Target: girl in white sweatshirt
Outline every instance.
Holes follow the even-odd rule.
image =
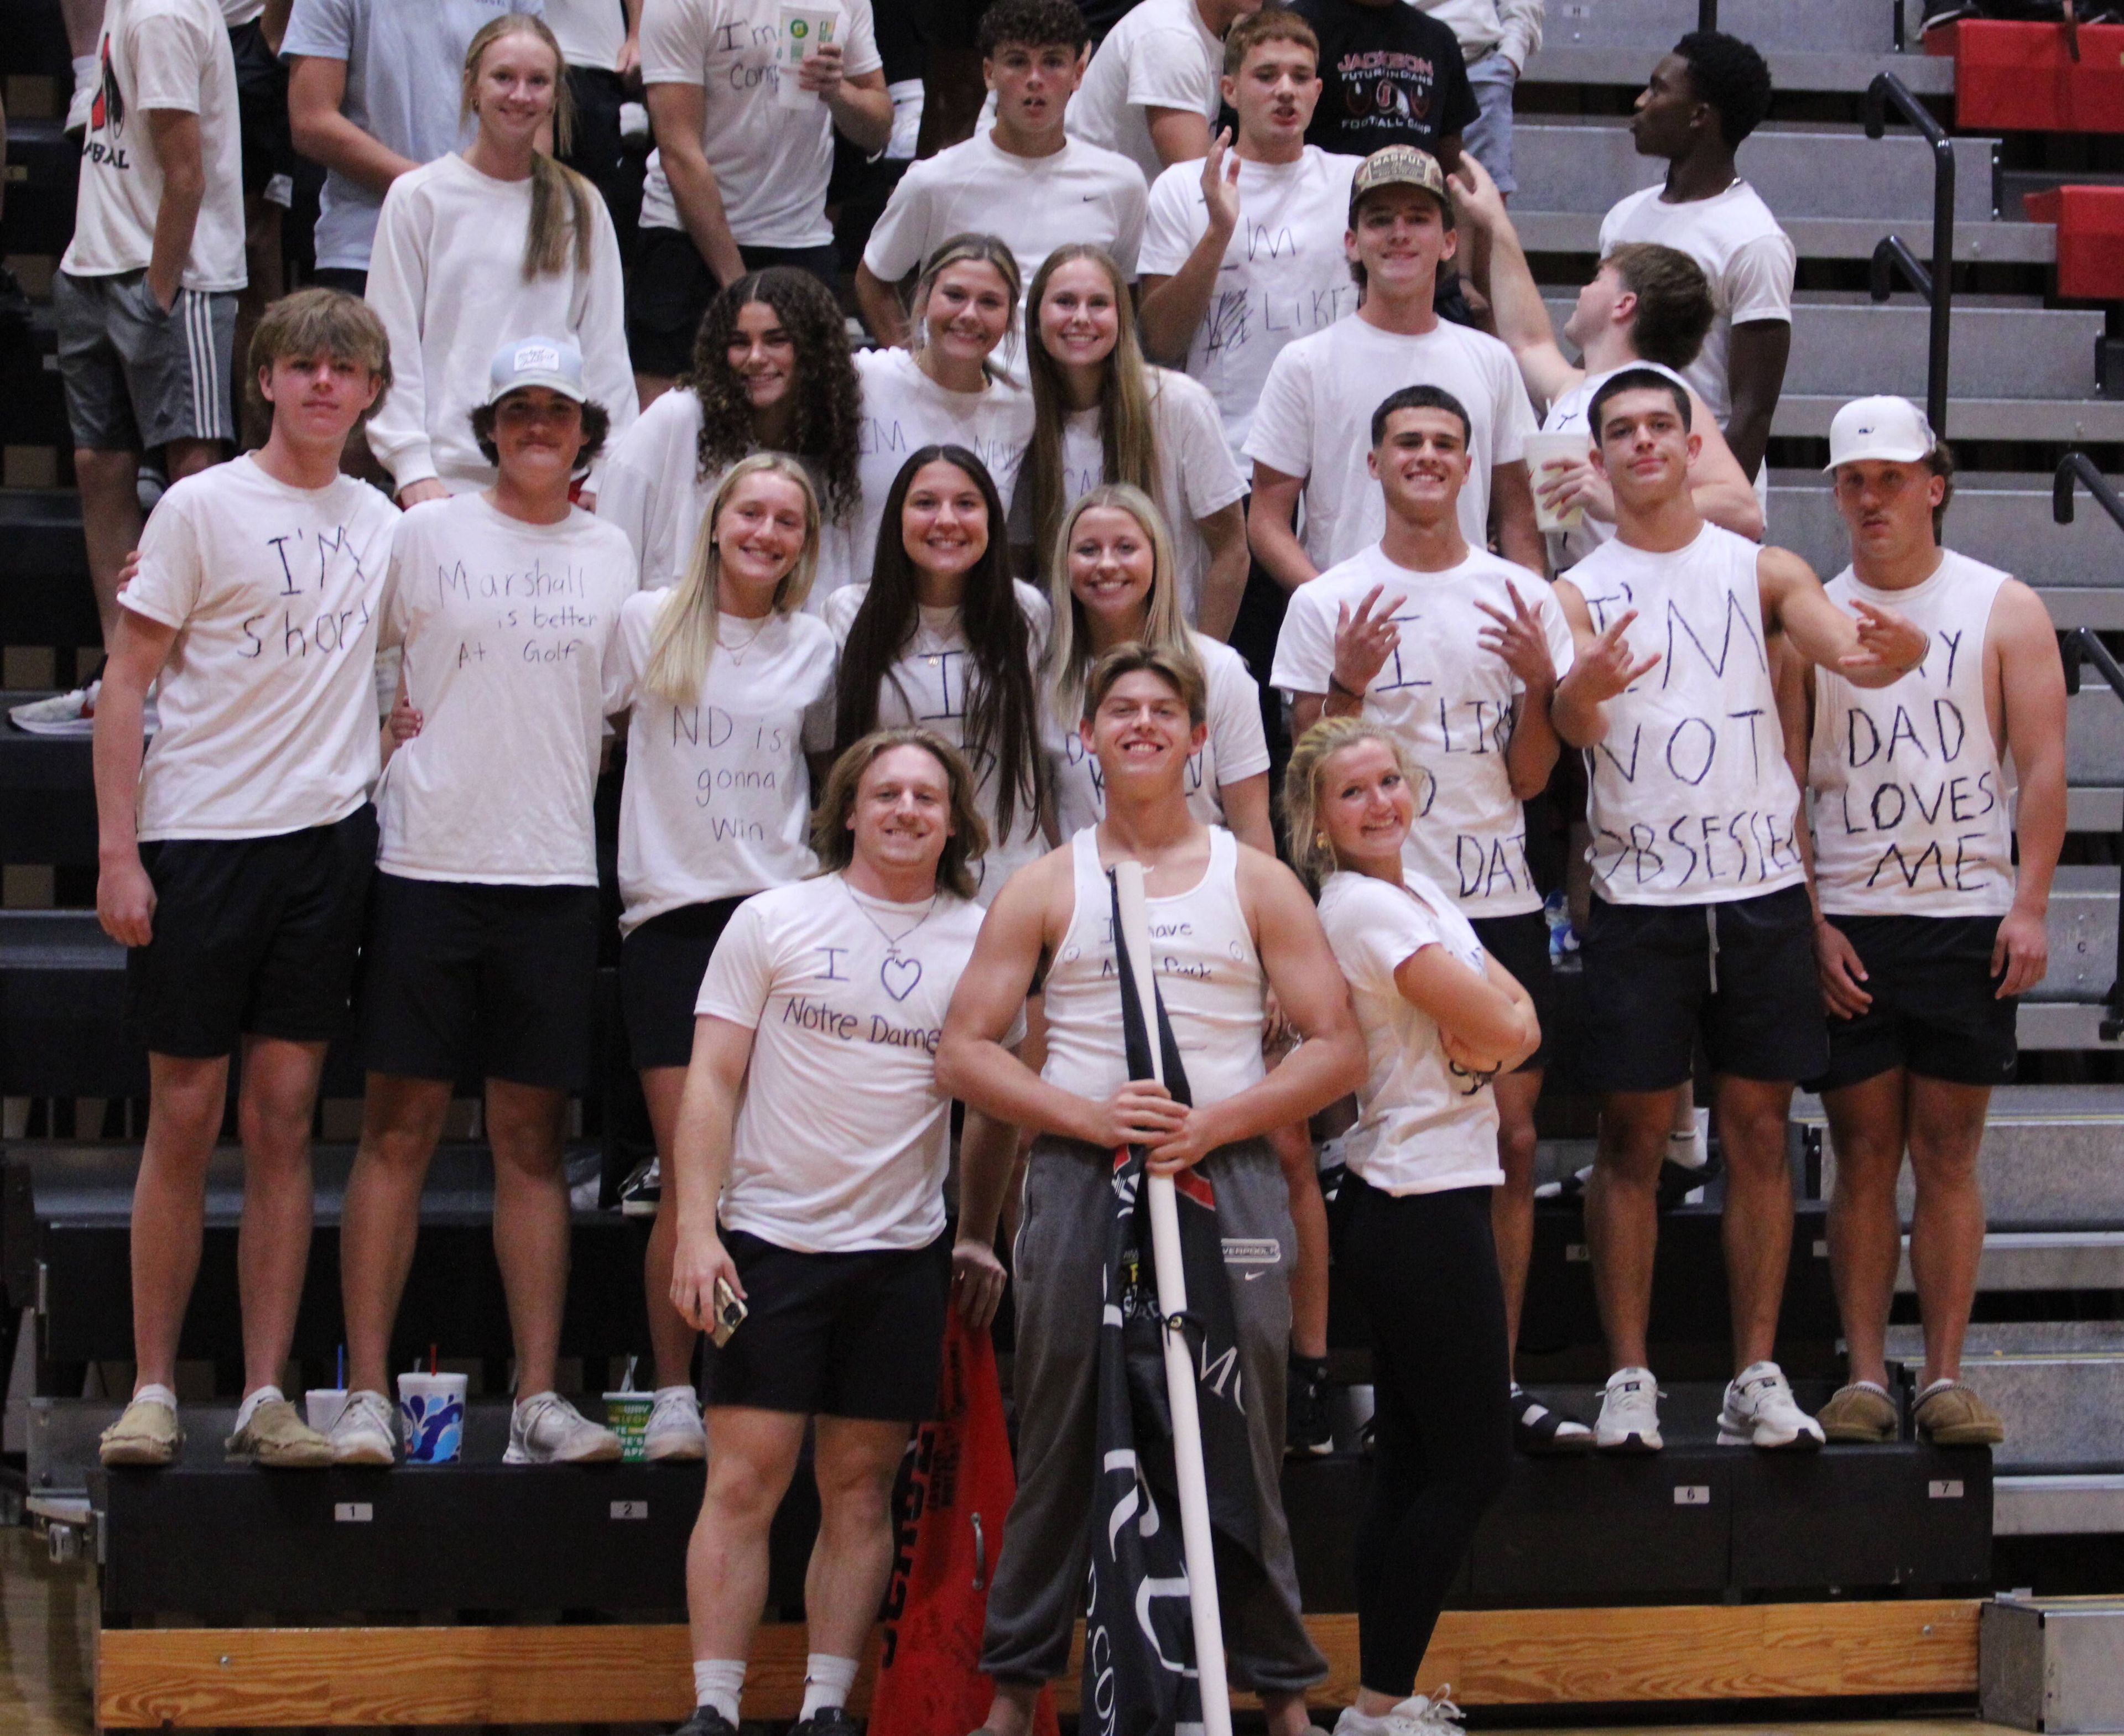
[[[536,333],[567,334],[580,346],[590,397],[606,409],[615,439],[635,419],[637,406],[624,334],[622,265],[612,222],[594,186],[538,147],[538,134],[549,122],[564,148],[573,119],[561,50],[547,25],[533,16],[506,13],[484,25],[471,40],[463,72],[463,107],[478,123],[472,144],[399,177],[386,195],[377,229],[366,295],[391,335],[393,388],[368,426],[371,448],[393,478],[402,504],[488,487],[496,476],[471,434],[469,412],[486,396],[488,363],[500,343]],[[584,493],[594,496],[595,470]]]

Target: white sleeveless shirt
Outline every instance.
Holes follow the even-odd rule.
[[[1804,871],[1797,842],[1798,792],[1786,761],[1765,644],[1755,544],[1708,523],[1687,547],[1664,554],[1640,550],[1617,537],[1591,552],[1567,575],[1585,598],[1596,632],[1633,608],[1638,614],[1625,636],[1633,659],[1656,652],[1661,660],[1623,694],[1606,701],[1606,738],[1586,753],[1590,784],[1591,864],[1596,888],[1611,903],[1699,905],[1756,897],[1802,882]]]
[[[1147,899],[1154,974],[1186,1070],[1193,1102],[1205,1104],[1227,1099],[1258,1081],[1266,1073],[1262,1053],[1266,978],[1236,892],[1238,842],[1229,832],[1211,828],[1210,865],[1200,880],[1185,893]],[[1042,1077],[1064,1091],[1088,1100],[1103,1101],[1127,1081],[1110,885],[1100,862],[1095,827],[1077,831],[1071,841],[1074,904],[1068,930],[1044,980],[1048,1048]]]
[[[1846,608],[1857,601],[1895,608],[1932,636],[1925,662],[1886,688],[1862,691],[1829,670],[1819,670],[1809,766],[1817,881],[1822,908],[1828,914],[1911,915],[1938,917],[2004,915],[2014,898],[2011,805],[1986,711],[1984,655],[1990,616],[2007,573],[1946,551],[1938,570],[1917,587],[1887,593],[1863,584],[1849,567],[1826,586],[1830,599]]]

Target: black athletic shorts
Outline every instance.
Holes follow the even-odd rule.
[[[731,898],[674,908],[641,923],[622,939],[620,955],[620,988],[632,1061],[637,1070],[688,1066],[691,1058],[697,1004],[703,975],[723,930],[744,898]]]
[[[626,327],[632,364],[639,374],[674,377],[689,369],[701,319],[721,285],[684,230],[646,227],[638,232],[634,266],[627,292]],[[809,272],[839,294],[839,258],[833,244],[814,248],[787,249],[746,246],[740,250],[749,271],[784,265]]]
[[[740,1230],[723,1236],[745,1289],[746,1318],[711,1360],[708,1405],[886,1421],[922,1422],[933,1415],[947,1302],[951,1232],[947,1229],[925,1248],[814,1254],[788,1250]]]
[[[1896,1068],[1948,1082],[1988,1087],[2013,1082],[2016,1067],[2018,997],[1999,999],[1990,962],[2000,918],[1845,915],[1829,918],[1848,938],[1864,967],[1872,1006],[1854,1019],[1828,1017],[1829,1057],[1827,1072],[1807,1081],[1811,1091],[1828,1091],[1855,1084]]]
[[[1812,910],[1805,886],[1797,884],[1746,899],[1675,906],[1614,904],[1595,894],[1581,950],[1586,1011],[1586,1075],[1598,1091],[1638,1092],[1670,1090],[1690,1078],[1694,1042],[1702,1036],[1713,1072],[1760,1081],[1795,1081],[1818,1076],[1827,1063],[1827,1038],[1813,952]]]
[[[1472,918],[1470,925],[1484,949],[1526,990],[1532,1000],[1543,1033],[1541,1045],[1515,1071],[1524,1072],[1544,1067],[1548,1053],[1548,1033],[1554,1002],[1550,963],[1548,926],[1544,913],[1539,910],[1508,916]]]
[[[283,178],[277,202],[284,206],[291,200],[295,158],[288,106],[289,71],[268,45],[258,20],[228,30],[236,73],[243,191],[248,195],[266,192],[276,178]]]
[[[422,880],[378,872],[371,906],[360,993],[363,1063],[371,1071],[402,1077],[453,1081],[477,1077],[562,1091],[580,1090],[589,1081],[592,1002],[599,941],[599,897],[595,886],[499,884]]]
[[[153,1053],[202,1059],[232,1053],[244,1034],[300,1042],[327,1042],[345,1030],[378,838],[375,809],[365,804],[336,824],[250,840],[167,840],[143,843],[139,852],[157,897],[149,945],[127,954],[126,1010],[128,1026]]]

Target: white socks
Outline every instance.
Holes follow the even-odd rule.
[[[133,1394],[131,1402],[156,1402],[165,1405],[174,1412],[177,1408],[177,1397],[173,1390],[160,1383],[148,1383],[139,1387]]]
[[[858,1668],[858,1659],[813,1653],[807,1654],[805,1693],[798,1721],[811,1718],[816,1712],[829,1707],[844,1707]]]
[[[284,1401],[284,1396],[280,1388],[275,1385],[266,1385],[256,1389],[241,1404],[234,1421],[234,1432],[240,1433],[250,1423],[261,1406],[268,1401]]]
[[[693,1668],[697,1706],[714,1708],[735,1728],[739,1721],[740,1698],[747,1668],[745,1659],[709,1659],[694,1661]]]

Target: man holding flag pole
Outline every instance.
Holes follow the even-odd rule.
[[[1089,1599],[1083,1711],[1088,1736],[1133,1736],[1191,1726],[1216,1736],[1229,1728],[1214,1631],[1197,1629],[1190,1590],[1219,1612],[1234,1679],[1262,1696],[1271,1736],[1302,1736],[1309,1725],[1303,1694],[1326,1670],[1304,1630],[1279,1488],[1293,1239],[1280,1167],[1263,1135],[1332,1103],[1363,1081],[1366,1058],[1343,982],[1308,896],[1287,868],[1193,819],[1185,800],[1185,767],[1205,735],[1204,681],[1196,665],[1130,644],[1109,651],[1087,678],[1081,734],[1105,777],[1107,818],[1012,879],[993,905],[948,1013],[937,1060],[939,1086],[1000,1120],[1036,1128],[1017,1246],[1017,1401],[1020,1480],[989,1602],[982,1667],[998,1690],[984,1728],[996,1736],[1023,1736],[1041,1685],[1067,1666],[1073,1620]],[[975,1161],[961,1175],[961,1241],[992,1233],[1008,1166]],[[1044,1072],[1035,1075],[1003,1045],[1036,978],[1044,982],[1050,1039]],[[1172,1179],[1176,1207],[1159,1244],[1181,1246],[1180,1272],[1154,1273],[1146,1176]],[[1304,1042],[1274,1072],[1264,1072],[1260,1046],[1270,990]],[[1193,1382],[1195,1429],[1159,1372],[1168,1330],[1185,1332]],[[1139,947],[1116,953],[1116,869],[1144,891]],[[1127,951],[1148,952],[1154,994],[1133,992]],[[1201,1558],[1214,1530],[1215,1571]],[[1184,1274],[1185,1316],[1171,1305]]]

